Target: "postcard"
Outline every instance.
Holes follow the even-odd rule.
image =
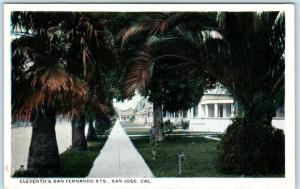
[[[169,4],[4,4],[4,133],[4,163],[5,189],[38,188],[168,188],[295,188],[295,54],[294,5],[290,4]]]

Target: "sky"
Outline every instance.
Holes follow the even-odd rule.
[[[133,110],[136,106],[137,102],[141,100],[142,99],[144,98],[138,93],[136,93],[131,100],[126,100],[122,102],[117,102],[114,98],[113,106],[114,104],[114,107],[120,110],[125,110],[131,108],[133,108]]]

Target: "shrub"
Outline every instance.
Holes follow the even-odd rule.
[[[104,116],[99,118],[98,118],[95,123],[95,128],[97,135],[102,135],[104,134],[106,130],[110,129],[111,125],[112,127],[112,122],[108,117]]]
[[[188,129],[189,127],[189,121],[183,121],[182,119],[182,128],[184,129]]]
[[[175,127],[171,121],[169,120],[168,120],[163,123],[164,125],[164,132],[168,134],[172,133],[174,128],[175,128]]]
[[[221,141],[219,146],[221,151],[219,159],[219,167],[221,171],[227,174],[259,175],[264,174],[280,174],[284,173],[285,166],[284,139],[284,134],[282,130],[273,127],[269,125],[262,124],[256,123],[251,124],[247,123],[241,119],[235,119],[231,125],[227,129]]]
[[[27,170],[25,170],[24,165],[21,165],[19,169],[16,170],[12,176],[13,177],[31,177],[36,176],[31,172],[30,172]]]

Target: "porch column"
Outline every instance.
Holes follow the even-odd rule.
[[[218,117],[218,104],[216,104],[218,103],[214,104],[214,117]]]
[[[205,116],[203,116],[202,105],[201,104],[198,104],[198,117],[201,118]]]
[[[227,104],[223,104],[223,117],[227,117],[227,112],[226,108]],[[230,109],[231,111],[231,108]],[[230,113],[230,115],[231,115],[231,114]]]
[[[205,118],[207,118],[209,114],[208,113],[208,104],[205,104]]]
[[[191,107],[188,111],[188,118],[192,118],[191,113]]]

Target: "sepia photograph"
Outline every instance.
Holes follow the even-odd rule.
[[[45,187],[51,188],[53,184],[82,184],[86,187],[120,187],[127,183],[134,187],[168,186],[172,188],[183,188],[184,184],[207,183],[207,187],[219,186],[229,188],[235,187],[248,188],[247,183],[257,182],[265,186],[291,187],[295,178],[294,147],[295,113],[293,108],[295,103],[293,70],[294,66],[293,25],[294,14],[292,5],[193,5],[184,4],[142,5],[137,4],[57,5],[12,5],[5,6],[5,49],[4,82],[6,87],[5,100],[5,176],[7,188],[33,186],[27,184],[49,184]]]

